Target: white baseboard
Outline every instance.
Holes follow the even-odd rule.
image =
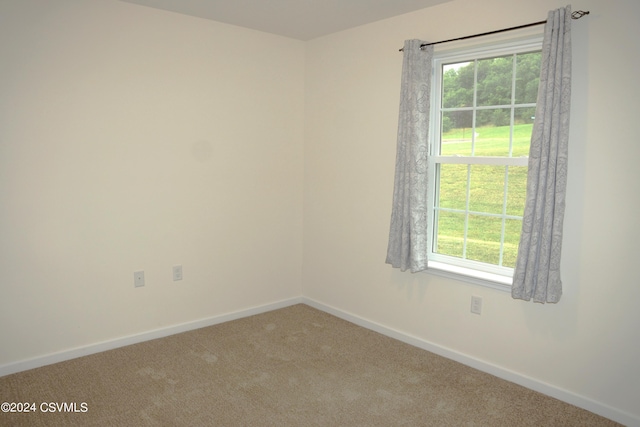
[[[303,296],[301,302],[315,308],[355,324],[417,347],[439,355],[527,388],[541,393],[607,418],[629,427],[640,427],[640,417],[634,415],[575,393],[535,379],[439,345],[411,335],[382,325]]]
[[[15,373],[77,358],[121,347],[168,336],[234,320],[282,308],[303,302],[301,296],[268,304],[249,308],[234,312],[190,322],[183,323],[142,333],[118,338],[41,356],[4,365],[0,366],[0,377]]]

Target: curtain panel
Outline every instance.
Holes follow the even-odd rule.
[[[526,197],[522,229],[512,288],[512,298],[542,303],[559,301],[562,294],[560,267],[563,223],[566,193],[571,85],[571,6],[550,11],[545,25],[538,96],[529,157]]]
[[[425,270],[428,264],[427,207],[427,163],[431,81],[433,46],[419,47],[425,42],[418,40],[407,40],[404,44],[396,159],[392,211],[386,263],[403,271],[419,272]]]

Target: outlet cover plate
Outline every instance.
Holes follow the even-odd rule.
[[[183,279],[182,265],[175,265],[177,266],[173,266],[173,281],[179,281]]]
[[[482,298],[477,296],[472,296],[471,301],[471,313],[472,313],[480,315],[482,310]]]
[[[145,282],[144,271],[138,271],[134,272],[134,286],[137,287],[141,287],[145,286]]]

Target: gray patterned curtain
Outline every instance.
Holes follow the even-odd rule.
[[[395,175],[391,221],[386,263],[405,271],[409,268],[413,273],[427,269],[427,158],[431,76],[433,52],[433,46],[419,47],[423,42],[419,40],[406,40],[403,49],[403,61]]]
[[[549,12],[545,27],[542,54],[542,60],[537,105],[533,128],[528,169],[527,191],[523,223],[512,289],[512,298],[543,303],[559,301],[562,291],[560,267],[563,221],[565,206],[571,86],[571,6]]]

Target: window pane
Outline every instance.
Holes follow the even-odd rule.
[[[529,107],[525,108],[518,108],[514,109],[514,118],[513,147],[512,156],[517,157],[528,156],[530,146],[533,123],[535,116],[535,107]]]
[[[507,215],[518,216],[522,216],[524,211],[524,207],[526,196],[527,174],[527,167],[523,166],[509,166],[508,171],[507,200],[506,213]]]
[[[443,108],[450,108],[471,107],[473,103],[474,71],[474,62],[464,62],[460,63],[443,65],[443,89],[442,104]]]
[[[459,257],[463,257],[464,237],[464,230],[465,214],[442,211],[439,211],[438,215],[437,236],[436,240],[437,242],[434,252],[445,255]]]
[[[470,182],[469,209],[471,211],[487,213],[502,214],[503,210],[504,196],[505,166],[471,165]]]
[[[472,137],[472,123],[473,111],[449,111],[442,113],[442,136],[441,155],[463,155],[467,156],[471,155]]]
[[[516,104],[531,103],[536,103],[539,80],[541,57],[541,52],[532,52],[532,53],[517,54],[516,65],[516,85],[515,100]]]
[[[505,233],[503,251],[503,266],[514,268],[516,263],[517,252],[518,248],[522,225],[522,221],[507,219],[505,222]]]
[[[500,245],[502,226],[502,218],[489,217],[478,215],[469,215],[469,220],[467,235],[467,241],[466,258],[473,260],[498,265],[500,260]]]
[[[476,114],[476,140],[474,148],[474,156],[509,156],[511,132],[510,124],[511,122],[511,108],[503,108],[501,109],[496,109],[478,110]]]
[[[513,55],[505,57],[500,57],[478,60],[477,83],[477,106],[507,105],[511,105],[513,63]]]
[[[440,172],[440,188],[439,193],[438,206],[443,208],[466,210],[467,179],[467,174],[468,166],[455,164],[442,164],[438,165]]]

